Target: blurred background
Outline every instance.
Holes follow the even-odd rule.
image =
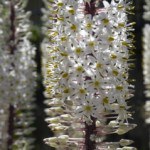
[[[135,59],[135,66],[136,67],[131,70],[131,78],[135,79],[134,86],[135,84],[135,95],[130,102],[133,108],[134,115],[134,120],[130,121],[139,125],[133,130],[123,136],[124,138],[128,138],[133,140],[135,141],[133,145],[139,150],[149,150],[148,146],[150,138],[149,135],[148,125],[145,124],[144,109],[143,107],[146,100],[144,93],[143,77],[142,72],[142,50],[143,52],[142,43],[142,29],[145,23],[143,19],[142,20],[143,10],[143,4],[144,4],[143,0],[134,0],[135,10],[135,15],[131,16],[130,17],[131,21],[135,21],[136,22],[135,29],[135,44],[136,48],[134,57]],[[53,149],[49,147],[43,143],[43,138],[49,137],[52,136],[52,133],[45,122],[44,123],[44,119],[46,116],[44,112],[44,108],[46,107],[43,102],[44,102],[44,98],[43,94],[44,88],[42,84],[41,65],[41,57],[42,55],[40,49],[40,45],[44,36],[42,33],[42,25],[43,25],[41,20],[42,14],[41,10],[44,6],[42,0],[33,0],[29,1],[26,9],[31,11],[32,13],[31,17],[32,27],[31,29],[33,34],[32,39],[31,39],[33,44],[37,47],[36,58],[37,63],[38,81],[38,86],[36,94],[36,101],[37,107],[35,110],[36,120],[35,125],[37,129],[34,134],[35,134],[36,140],[36,146],[35,150],[51,150]],[[112,141],[114,137],[112,135],[111,139]]]

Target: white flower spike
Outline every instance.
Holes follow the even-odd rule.
[[[50,19],[49,21],[50,27],[49,31],[50,44],[47,42],[43,44],[43,48],[47,47],[44,54],[43,63],[44,67],[43,72],[45,79],[44,83],[46,88],[45,95],[49,100],[45,101],[51,109],[46,109],[46,113],[53,119],[45,119],[50,123],[49,127],[53,129],[64,127],[66,128],[58,132],[54,130],[55,137],[50,139],[50,143],[45,139],[46,144],[59,149],[61,145],[60,135],[68,135],[67,141],[62,149],[66,150],[70,148],[70,144],[74,145],[75,149],[88,150],[109,149],[110,145],[115,149],[119,148],[124,149],[130,148],[126,146],[131,142],[123,140],[119,142],[102,142],[104,137],[108,134],[123,134],[134,128],[136,126],[127,122],[132,117],[126,100],[132,97],[132,86],[128,81],[128,71],[131,64],[128,63],[130,53],[133,49],[132,39],[129,39],[128,36],[133,29],[132,24],[128,24],[127,13],[131,10],[126,8],[131,8],[130,3],[122,0],[109,3],[107,1],[103,1],[103,8],[99,8],[95,0],[88,0],[72,1],[66,0],[63,6],[58,5],[56,1],[51,2],[45,1],[46,5],[51,6],[49,10]],[[71,119],[66,122],[64,118],[61,118],[61,115],[69,115]],[[107,119],[109,123],[105,123]],[[69,130],[70,127],[73,130]]]

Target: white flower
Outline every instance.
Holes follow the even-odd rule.
[[[143,49],[144,47],[143,56],[143,68],[144,82],[146,90],[145,89],[145,94],[148,99],[150,96],[150,85],[149,87],[150,79],[150,74],[149,76],[150,71],[149,67],[150,63],[149,59],[150,55],[150,46],[149,42],[150,38],[150,24],[146,24],[143,29]],[[143,18],[144,18],[144,19],[149,21],[150,19],[150,2],[147,0],[145,0],[146,4],[145,6],[144,4],[144,8],[145,10]],[[150,122],[149,107],[149,101],[146,101],[145,106],[145,118],[146,116],[145,122],[149,124]]]
[[[150,1],[149,0],[145,0],[146,4],[144,6],[145,11],[143,17],[145,20],[150,20]]]
[[[97,101],[93,99],[95,98],[91,99],[91,97],[87,96],[89,97],[86,97],[80,100],[79,103],[81,105],[77,106],[76,110],[77,116],[78,116],[84,119],[88,122],[90,122],[87,120],[91,120],[91,116],[95,117],[95,115],[97,112],[96,103],[97,105],[97,103],[93,101]]]
[[[73,128],[73,124],[80,124],[79,129],[84,131],[84,135],[76,134],[72,134],[72,137],[77,139],[73,143],[78,146],[78,139],[85,138],[84,149],[90,142],[89,146],[97,146],[91,144],[95,143],[90,138],[91,136],[100,134],[104,135],[114,133],[123,134],[127,132],[135,126],[128,124],[128,118],[131,117],[126,100],[131,97],[129,88],[133,87],[128,83],[128,72],[129,66],[128,62],[129,56],[129,50],[133,47],[132,40],[127,40],[128,33],[132,31],[132,25],[127,23],[127,7],[131,8],[130,3],[126,3],[122,0],[117,1],[113,1],[110,3],[103,1],[104,6],[103,10],[96,7],[94,2],[83,0],[79,1],[72,1],[72,3],[65,3],[61,6],[51,4],[56,7],[58,11],[52,17],[58,16],[62,16],[64,20],[61,23],[58,18],[51,20],[52,26],[50,34],[50,38],[54,39],[47,50],[51,53],[47,61],[49,66],[45,68],[49,71],[46,76],[48,96],[53,100],[51,101],[57,100],[56,105],[53,103],[51,109],[46,110],[50,116],[54,117],[59,116],[58,120],[55,118],[49,119],[50,123],[54,121],[58,122],[65,128],[63,133],[68,135],[68,129],[65,124],[66,123],[65,119],[59,120],[61,115],[71,115],[70,121],[68,120],[67,126]],[[105,121],[108,117],[112,121],[118,122],[116,126],[110,127],[109,122],[105,125]],[[101,126],[96,126],[96,121],[100,122]],[[56,106],[60,101],[62,102],[62,106]],[[111,144],[116,148],[115,142]],[[69,148],[69,143],[65,146]],[[95,140],[100,139],[97,136]],[[54,147],[58,148],[54,143]],[[87,132],[90,128],[90,133]]]
[[[133,143],[133,141],[132,140],[122,139],[121,139],[119,143],[120,143],[121,146],[127,146]]]
[[[30,127],[32,125],[34,118],[32,113],[32,109],[36,106],[33,103],[34,99],[34,95],[36,83],[35,80],[36,74],[34,71],[36,65],[33,59],[35,55],[35,49],[28,40],[31,34],[29,31],[29,26],[30,28],[29,21],[30,13],[24,13],[24,7],[25,3],[20,3],[16,1],[11,1],[5,0],[0,2],[0,7],[1,19],[3,20],[3,24],[0,23],[0,31],[2,30],[4,32],[0,32],[0,52],[1,56],[0,61],[1,65],[0,70],[2,70],[0,73],[0,79],[2,84],[0,86],[0,93],[1,95],[0,100],[0,104],[5,102],[5,106],[0,105],[0,110],[4,110],[7,115],[4,121],[6,125],[2,129],[5,133],[4,138],[6,138],[3,142],[4,147],[7,139],[7,132],[9,129],[5,130],[8,126],[9,117],[14,117],[13,114],[15,114],[15,119],[13,118],[14,122],[10,122],[14,124],[14,134],[18,135],[18,138],[14,139],[12,144],[10,142],[10,147],[14,145],[19,148],[23,148],[23,145],[30,149],[33,145],[34,140],[28,140],[25,136],[33,132],[34,128]],[[9,107],[14,109],[13,112],[9,112]],[[11,134],[9,139],[13,138]],[[4,148],[1,145],[0,147]]]

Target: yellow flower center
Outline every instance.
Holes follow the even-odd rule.
[[[67,41],[67,37],[66,36],[62,36],[61,39],[62,42]]]
[[[114,54],[110,54],[112,55],[110,56],[112,59],[116,59],[118,57]]]
[[[92,28],[92,24],[91,23],[87,23],[86,26],[87,29],[91,29]]]
[[[74,24],[72,24],[70,28],[72,29],[70,30],[76,31],[77,30],[77,26]]]
[[[76,54],[80,54],[82,51],[82,49],[80,48],[76,48],[75,51]]]
[[[92,110],[92,106],[86,105],[85,107],[84,105],[84,110],[88,112],[91,112]]]
[[[114,37],[110,36],[109,38],[108,36],[108,41],[111,42],[115,41],[114,40]]]
[[[117,8],[118,10],[122,10],[124,7],[123,5],[119,4],[118,4]]]
[[[102,64],[98,63],[96,65],[97,70],[98,69],[102,68]]]
[[[116,85],[116,90],[120,90],[118,91],[123,90],[123,86],[119,85],[117,87]]]
[[[120,23],[119,22],[118,27],[122,28],[126,26],[125,25],[124,23]]]
[[[128,46],[128,43],[126,41],[122,41],[122,45],[124,46]]]
[[[83,72],[84,70],[82,66],[79,66],[75,69],[79,72]]]
[[[67,78],[69,76],[68,73],[63,73],[62,76],[62,78]]]
[[[70,93],[70,89],[68,88],[66,88],[66,90],[65,88],[63,92],[67,94],[68,93]]]
[[[69,12],[72,16],[73,15],[75,14],[75,10],[73,9],[69,9],[68,13]]]
[[[113,70],[112,72],[114,76],[118,76],[118,74],[119,74],[117,70]]]
[[[93,82],[94,87],[99,87],[100,83],[100,82],[96,80],[96,81]]]
[[[64,4],[61,2],[60,1],[57,5],[58,7],[62,7]]]
[[[68,53],[67,52],[63,52],[59,54],[61,54],[61,56],[67,57],[68,55]]]
[[[94,47],[95,43],[92,41],[91,41],[87,44],[91,47]]]
[[[79,90],[80,94],[85,94],[86,92],[87,91],[83,88],[82,88],[80,89]]]
[[[105,104],[108,104],[109,102],[108,96],[107,98],[106,96],[103,100],[104,105]]]
[[[60,21],[64,21],[64,17],[58,17],[57,19]]]
[[[121,109],[125,109],[125,106],[124,105],[120,105],[119,108]]]
[[[107,18],[104,18],[102,21],[104,25],[108,25],[109,21]]]

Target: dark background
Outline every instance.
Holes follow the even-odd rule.
[[[149,138],[148,125],[145,124],[144,119],[144,110],[143,106],[146,99],[144,95],[143,75],[142,74],[142,50],[143,52],[142,45],[142,29],[145,23],[143,19],[142,20],[143,8],[143,0],[136,0],[134,1],[135,7],[135,14],[134,16],[130,16],[131,20],[136,22],[135,29],[135,46],[136,46],[134,59],[135,57],[135,68],[131,70],[131,78],[135,79],[136,81],[134,82],[135,88],[135,95],[130,102],[133,107],[134,115],[134,120],[131,120],[132,123],[136,123],[138,125],[135,129],[128,133],[124,135],[124,138],[128,138],[133,140],[135,141],[133,145],[139,150],[149,150],[148,145],[150,139]],[[32,28],[31,28],[33,35],[32,39],[31,39],[33,43],[37,48],[36,60],[38,65],[37,69],[38,75],[38,87],[36,95],[36,99],[37,107],[35,111],[36,120],[35,125],[37,129],[34,135],[36,139],[36,141],[35,146],[36,146],[35,150],[51,150],[53,149],[49,147],[42,142],[44,138],[52,136],[52,134],[48,128],[46,122],[45,124],[44,120],[46,116],[44,112],[44,108],[46,107],[43,103],[44,99],[43,92],[44,88],[42,84],[41,65],[41,57],[42,55],[40,51],[40,45],[44,36],[42,34],[41,29],[42,25],[41,18],[42,14],[41,12],[41,8],[44,7],[42,0],[29,0],[28,4],[27,9],[28,10],[32,11],[31,20],[32,24]],[[110,138],[112,141],[114,138],[112,135]]]

